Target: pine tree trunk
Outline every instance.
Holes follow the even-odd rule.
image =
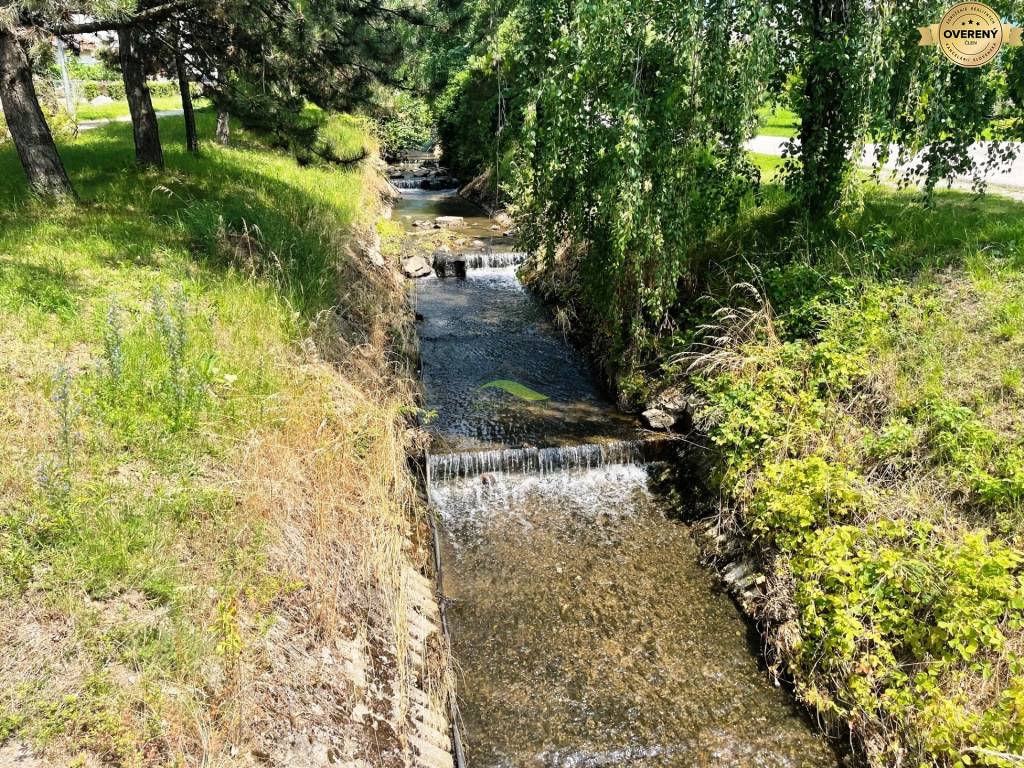
[[[9,131],[32,190],[41,195],[55,197],[74,197],[74,192],[39,104],[32,79],[30,65],[24,49],[14,33],[0,28],[0,99]]]
[[[230,126],[230,115],[225,105],[218,105],[218,111],[216,135],[216,139],[218,143],[225,146],[229,144]]]
[[[186,66],[184,56],[181,51],[179,40],[177,49],[175,53],[175,60],[185,124],[186,132],[186,142],[188,151],[193,154],[198,154],[199,149],[194,108],[190,92]]]
[[[137,162],[144,166],[162,167],[164,162],[159,133],[158,121],[152,105],[151,95],[146,82],[143,64],[136,48],[135,32],[130,28],[118,29],[119,55],[126,95],[132,119]]]

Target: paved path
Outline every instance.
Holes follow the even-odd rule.
[[[124,115],[113,118],[105,119],[83,120],[78,123],[78,131],[86,131],[116,123],[122,123],[131,122],[131,115]],[[170,117],[183,115],[183,109],[174,109],[172,110],[162,110],[155,112],[158,118]]]
[[[1011,165],[1003,166],[985,175],[991,185],[1016,190],[1024,190],[1024,152],[1021,152]],[[768,155],[781,156],[788,138],[758,135],[746,143],[747,149],[752,152]],[[987,142],[980,142],[972,145],[970,152],[975,164],[983,164],[987,156]],[[867,144],[861,156],[861,165],[870,167],[876,155],[877,147],[873,144]],[[970,176],[956,176],[955,181],[961,184],[971,182]],[[897,169],[896,163],[890,160],[885,167],[891,170]]]

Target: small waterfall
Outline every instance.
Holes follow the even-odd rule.
[[[528,254],[524,252],[492,252],[488,253],[470,253],[460,256],[464,259],[467,268],[471,269],[480,268],[500,268],[521,265],[526,259]]]
[[[439,278],[448,276],[465,277],[466,269],[501,268],[517,266],[525,262],[528,254],[524,252],[483,252],[475,253],[436,254],[434,258],[434,269]]]
[[[390,183],[396,188],[400,190],[425,190],[439,192],[453,192],[458,189],[456,180],[450,177],[444,176],[438,177],[406,177],[389,179]]]
[[[471,452],[429,455],[429,469],[432,486],[459,478],[474,477],[489,473],[547,474],[558,471],[587,470],[610,465],[641,464],[663,458],[670,441],[660,440],[631,440],[611,442],[607,444],[586,444],[560,447],[505,449]]]
[[[425,179],[419,178],[400,178],[396,179],[390,179],[391,183],[395,188],[409,190],[422,188]]]

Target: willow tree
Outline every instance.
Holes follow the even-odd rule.
[[[758,175],[745,153],[744,142],[753,133],[768,84],[777,81],[777,41],[770,8],[761,3],[685,0],[600,0],[584,3],[553,3],[560,11],[527,14],[515,21],[528,37],[537,34],[530,26],[561,14],[565,23],[542,53],[545,62],[527,117],[517,183],[517,214],[529,246],[540,251],[542,263],[549,265],[564,242],[577,244],[580,299],[612,360],[643,344],[642,335],[666,322],[682,291],[704,267],[695,261],[697,246],[718,228],[732,222],[744,197],[756,186]]]
[[[1014,62],[1021,62],[1019,53],[1007,51],[989,66],[968,70],[945,59],[934,47],[920,47],[917,28],[938,22],[949,5],[943,0],[794,0],[778,4],[777,21],[785,46],[793,52],[796,80],[794,105],[801,119],[797,140],[791,145],[788,182],[812,222],[826,222],[857,200],[856,169],[866,142],[876,145],[875,166],[879,174],[888,160],[895,161],[904,184],[920,184],[928,196],[940,182],[962,175],[973,175],[977,189],[984,189],[984,171],[1014,158],[1018,145],[998,140],[1019,140],[1024,134],[1019,97],[1014,102]],[[1005,18],[1019,18],[1024,6],[1019,0],[1007,0],[992,4]],[[980,145],[985,148],[981,163],[977,162]]]

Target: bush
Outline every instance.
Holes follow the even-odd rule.
[[[1019,753],[1024,746],[1024,731],[1015,724],[1024,712],[1024,686],[1019,676],[1024,670],[1024,661],[1007,641],[1007,634],[1024,630],[1024,555],[982,530],[940,530],[928,524],[881,521],[865,528],[849,526],[827,527],[809,537],[803,552],[792,561],[802,636],[794,666],[805,680],[808,699],[824,711],[859,724],[869,733],[897,720],[919,739],[911,764],[1002,765],[983,751]],[[970,681],[972,674],[984,677],[1011,674],[1016,678],[994,696]],[[891,746],[890,760],[899,758],[897,747]]]
[[[383,114],[375,119],[375,132],[379,140],[381,154],[387,159],[395,159],[405,150],[422,148],[434,141],[433,116],[429,107],[423,99],[407,93],[395,92],[383,106]]]
[[[92,81],[83,83],[81,87],[81,94],[83,99],[87,101],[91,101],[101,95],[106,96],[116,101],[120,101],[125,100],[126,96],[123,82],[119,80],[108,80],[104,81]]]
[[[862,504],[861,494],[853,487],[857,476],[843,466],[828,463],[819,455],[768,464],[759,477],[750,509],[751,525],[757,536],[772,543],[787,552],[799,552],[808,538],[820,527],[846,521]]]
[[[106,96],[116,101],[124,101],[126,97],[123,81],[119,80],[104,80],[100,81],[89,81],[81,83],[80,92],[83,100],[90,101],[101,95]],[[178,96],[180,92],[177,81],[150,81],[148,84],[151,95],[155,98],[166,98]],[[202,95],[202,86],[193,82],[190,86],[190,92],[194,99]]]

